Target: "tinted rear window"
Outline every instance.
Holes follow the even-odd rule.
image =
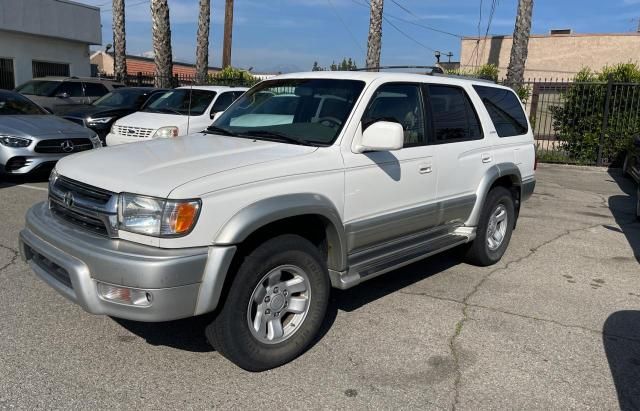
[[[481,86],[474,86],[474,88],[482,100],[491,118],[499,137],[505,137],[522,135],[527,133],[528,127],[526,116],[523,110],[519,98],[510,90]]]

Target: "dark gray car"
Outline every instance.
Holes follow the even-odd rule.
[[[50,167],[62,157],[74,153],[101,147],[100,140],[95,132],[48,113],[42,108],[18,93],[9,91],[0,90],[0,174],[24,175],[43,167]]]

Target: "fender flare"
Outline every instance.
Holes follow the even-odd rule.
[[[516,187],[521,191],[522,185],[522,180],[519,168],[511,162],[502,163],[496,164],[489,168],[481,180],[476,193],[477,199],[473,209],[465,225],[468,226],[474,227],[478,225],[480,217],[485,200],[492,185],[501,177],[509,176]]]
[[[344,227],[340,215],[332,201],[323,195],[312,193],[297,193],[276,196],[260,200],[245,207],[238,212],[225,223],[215,236],[214,245],[235,245],[242,242],[258,229],[270,223],[291,217],[310,215],[318,216],[324,220],[327,239],[329,244],[327,265],[329,269],[340,271],[346,269],[346,239]]]

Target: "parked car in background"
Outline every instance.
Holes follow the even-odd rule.
[[[623,174],[628,177],[634,180],[636,184],[636,218],[640,221],[640,135],[634,138],[632,148],[628,151],[623,164]]]
[[[195,86],[191,87],[180,87],[169,91],[159,97],[140,111],[117,120],[106,138],[106,144],[110,146],[141,141],[156,138],[169,138],[181,136],[204,130],[211,124],[216,114],[224,111],[232,102],[243,94],[248,89],[241,87],[213,86]]]
[[[54,114],[60,113],[70,106],[84,104],[89,104],[113,90],[119,87],[124,87],[124,84],[110,80],[97,78],[57,77],[43,77],[31,80],[17,87],[15,90]]]
[[[82,127],[49,113],[25,97],[16,92],[0,90],[0,174],[23,175],[44,167],[51,167],[61,158],[70,154],[101,147],[100,139],[94,131]]]
[[[168,91],[168,89],[160,89],[148,87],[123,87],[112,91],[88,105],[76,106],[71,107],[69,111],[66,111],[60,115],[66,119],[95,131],[104,143],[106,137],[115,121],[123,117],[138,111]]]

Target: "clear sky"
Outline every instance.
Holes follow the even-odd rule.
[[[360,67],[365,60],[369,13],[367,0],[235,0],[232,64],[236,66],[262,71],[291,71],[310,70],[314,61],[325,67],[345,57],[353,57]],[[493,0],[385,0],[384,13],[387,19],[383,24],[382,64],[430,65],[434,62],[434,50],[454,53],[453,60],[458,60],[460,48],[460,36],[486,34]],[[570,28],[579,33],[636,31],[640,15],[640,0],[534,0],[532,33],[545,33],[554,28]],[[174,60],[194,62],[199,0],[169,0]],[[151,40],[150,8],[148,0],[126,0],[127,50],[129,54],[143,54],[152,51]],[[212,0],[212,25],[210,41],[210,65],[220,66],[225,0]],[[493,34],[512,34],[518,0],[498,0],[488,33]],[[110,0],[75,0],[92,5],[102,5],[103,44],[112,42]],[[451,33],[447,34],[429,30],[422,26],[426,26]]]

